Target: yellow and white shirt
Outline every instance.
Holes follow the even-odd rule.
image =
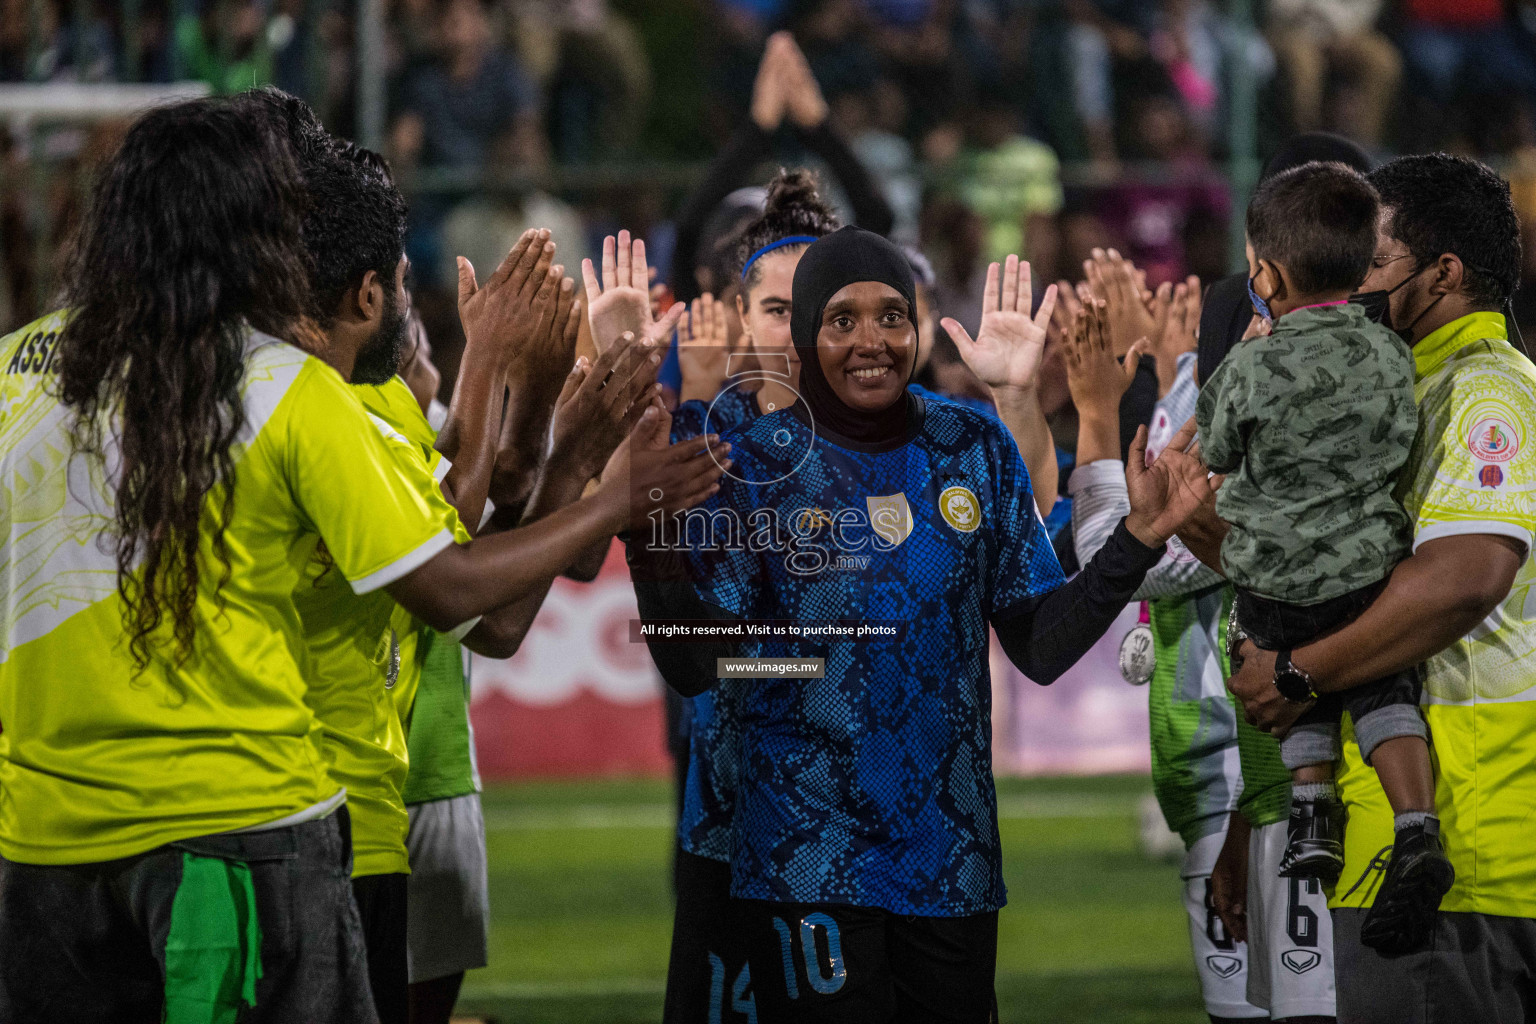
[[[1536,918],[1536,827],[1530,815],[1536,804],[1536,567],[1529,554],[1536,529],[1536,367],[1508,343],[1504,318],[1495,313],[1475,313],[1442,327],[1415,346],[1415,394],[1420,413],[1420,428],[1397,493],[1415,524],[1414,546],[1442,537],[1465,534],[1503,535],[1523,543],[1527,554],[1508,597],[1481,625],[1425,663],[1422,705],[1430,730],[1443,842],[1456,871],[1455,884],[1440,906],[1447,911]],[[1371,870],[1372,859],[1392,846],[1392,813],[1374,771],[1364,766],[1347,726],[1340,789],[1348,811],[1344,870],[1333,905],[1370,907],[1380,883],[1380,872]]]
[[[328,810],[342,795],[325,768],[316,717],[305,702],[307,650],[292,596],[320,538],[354,593],[369,594],[417,568],[454,541],[450,530],[395,468],[388,448],[347,384],[324,363],[264,334],[250,336],[244,391],[246,420],[234,449],[233,511],[224,531],[231,578],[214,594],[222,573],[212,551],[211,510],[222,505],[222,487],[209,495],[204,520],[195,648],[183,665],[174,664],[167,623],[161,656],[137,674],[128,653],[113,545],[116,456],[109,442],[106,462],[76,452],[69,441],[74,414],[56,399],[50,354],[66,314],[55,312],[0,341],[0,598],[0,855],[20,863],[87,863],[129,856],[180,839],[258,826]]]
[[[434,446],[439,432],[432,427],[406,383],[398,376],[383,385],[357,387],[361,402],[380,425],[393,431],[399,439],[414,446],[424,459],[428,470],[440,486],[453,466]],[[408,728],[421,676],[421,633],[427,627],[406,610],[397,606],[391,623],[400,641],[400,664],[398,681],[391,691],[396,712],[402,724]],[[462,625],[448,635],[455,640],[462,640],[480,620],[476,618]],[[456,541],[463,543],[472,539],[455,512],[454,526]]]
[[[408,765],[406,738],[393,696],[399,688],[414,691],[420,670],[415,654],[416,620],[383,591],[356,594],[321,552],[308,566],[294,594],[310,656],[306,700],[321,725],[321,745],[331,777],[346,789],[352,830],[354,876],[409,872],[405,839],[409,823],[402,792]],[[471,539],[438,487],[450,464],[437,452],[402,432],[414,426],[409,414],[426,423],[407,386],[397,377],[384,386],[352,388],[389,452],[394,469],[435,519],[461,543]]]

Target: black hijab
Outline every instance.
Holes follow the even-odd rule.
[[[911,265],[901,250],[883,236],[849,225],[812,243],[802,254],[793,278],[791,337],[800,360],[799,395],[815,429],[836,439],[863,445],[881,445],[906,441],[914,419],[921,415],[919,406],[905,389],[915,365],[915,351],[909,359],[900,397],[885,409],[871,412],[852,409],[836,395],[822,368],[817,351],[817,341],[825,307],[837,292],[851,283],[871,281],[890,285],[907,301],[909,319],[916,324],[913,275]]]

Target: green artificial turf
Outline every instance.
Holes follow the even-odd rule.
[[[672,844],[670,790],[660,780],[503,784],[485,792],[493,922],[489,966],[467,977],[459,1009],[507,1024],[622,1024],[659,1021],[670,933],[669,857]],[[998,781],[1009,905],[1001,914],[997,989],[1002,1024],[1199,1024],[1205,1020],[1191,961],[1176,865],[1145,860],[1135,848],[1135,804],[1148,787],[1144,777]]]

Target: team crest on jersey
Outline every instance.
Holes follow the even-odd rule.
[[[910,536],[913,529],[913,517],[904,492],[886,496],[866,496],[866,505],[872,530],[893,547],[899,545]]]
[[[981,517],[979,501],[971,490],[963,486],[951,486],[943,490],[939,496],[939,510],[946,523],[956,530],[963,532],[973,532],[980,524]]]
[[[1520,438],[1516,429],[1506,420],[1497,416],[1480,419],[1470,430],[1466,442],[1468,449],[1475,457],[1484,462],[1497,463],[1508,461],[1516,455],[1520,448]]]
[[[1243,967],[1241,959],[1223,955],[1211,955],[1206,957],[1207,965],[1214,974],[1221,978],[1229,978],[1236,974]]]
[[[1297,949],[1291,949],[1284,953],[1281,958],[1282,962],[1286,968],[1295,974],[1300,975],[1309,971],[1318,965],[1322,959],[1320,954],[1314,951]]]
[[[1479,473],[1479,481],[1482,487],[1497,488],[1503,483],[1503,473],[1499,466],[1490,464],[1483,467]]]

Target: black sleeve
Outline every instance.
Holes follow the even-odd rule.
[[[700,256],[698,250],[703,230],[711,214],[732,191],[745,184],[753,168],[772,153],[772,140],[749,116],[734,133],[712,162],[701,181],[685,200],[678,216],[673,258],[668,277],[668,283],[677,301],[690,302],[700,294],[695,272]]]
[[[1005,653],[1017,668],[1035,682],[1047,686],[1074,665],[1105,632],[1128,603],[1147,572],[1161,559],[1165,548],[1145,546],[1130,533],[1122,520],[1106,543],[1077,575],[1050,593],[1031,599],[1005,619],[992,624]]]
[[[1202,307],[1198,348],[1198,375],[1201,386],[1208,381],[1231,348],[1238,344],[1249,325],[1254,314],[1247,290],[1248,279],[1246,273],[1238,273],[1215,281],[1206,291]]]
[[[1154,359],[1144,358],[1139,363],[1131,383],[1122,397],[1119,406],[1121,462],[1128,460],[1130,447],[1139,428],[1150,425],[1159,397],[1159,388]]]
[[[844,140],[825,120],[820,126],[799,133],[806,146],[823,159],[836,177],[849,199],[857,226],[887,237],[894,226],[894,213],[878,185]]]
[[[631,541],[625,547],[636,594],[640,621],[644,623],[662,620],[734,620],[736,616],[699,598],[693,584],[687,580],[680,554],[674,551],[653,551]],[[733,655],[733,646],[729,641],[677,642],[647,637],[647,647],[666,684],[684,697],[692,697],[713,687],[718,680],[716,659]]]

